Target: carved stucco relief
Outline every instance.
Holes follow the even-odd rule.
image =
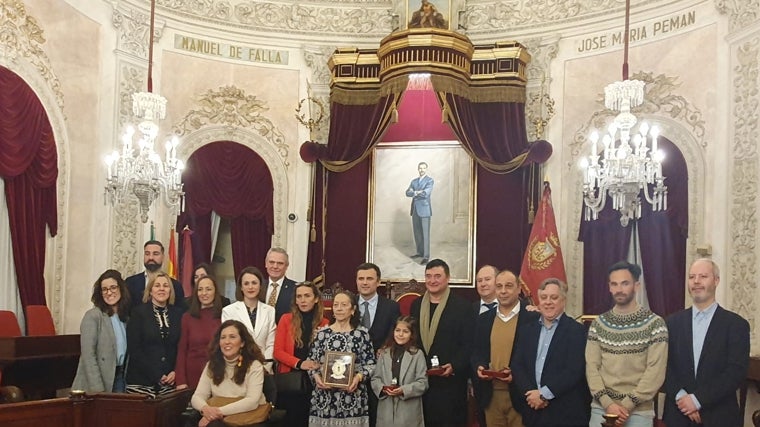
[[[739,314],[748,320],[752,331],[756,331],[756,320],[758,309],[756,302],[758,263],[757,249],[758,229],[757,210],[758,178],[760,171],[760,160],[757,147],[758,117],[758,107],[760,103],[760,89],[758,79],[760,72],[760,38],[757,37],[736,47],[735,57],[737,64],[733,69],[733,82],[731,86],[734,90],[730,99],[734,101],[732,109],[734,128],[733,140],[731,144],[730,191],[729,249],[730,277],[728,284],[730,288],[731,307]],[[752,333],[752,348],[756,348],[757,333]]]
[[[303,51],[305,64],[310,68],[312,73],[309,82],[309,88],[310,96],[320,102],[324,107],[324,114],[318,128],[311,131],[310,139],[324,143],[328,141],[329,126],[330,120],[330,101],[329,99],[331,74],[327,64],[330,56],[336,48],[328,46],[304,46]],[[318,113],[311,111],[315,115]]]
[[[707,143],[705,139],[705,121],[700,110],[685,97],[678,92],[679,85],[675,77],[650,73],[641,71],[634,74],[630,78],[646,81],[644,103],[633,111],[639,118],[659,127],[661,136],[666,137],[678,147],[685,159],[688,169],[689,236],[687,242],[687,254],[686,265],[690,264],[694,259],[698,245],[704,241],[705,158]],[[571,142],[567,145],[569,155],[565,173],[573,193],[579,196],[569,198],[564,206],[568,211],[564,214],[568,218],[566,234],[568,265],[579,267],[583,265],[583,250],[582,243],[577,241],[579,233],[582,208],[582,176],[577,165],[592,129],[605,129],[614,116],[613,112],[604,108],[604,96],[601,91],[597,98],[598,109],[592,114],[590,119],[576,131]],[[581,268],[568,268],[568,283],[583,283]]]
[[[537,38],[525,40],[521,42],[528,50],[531,55],[531,60],[526,70],[527,81],[526,92],[525,117],[529,140],[533,141],[544,138],[546,129],[555,112],[555,100],[551,97],[550,88],[552,80],[551,73],[551,61],[556,58],[559,46],[559,39],[547,40]]]
[[[756,22],[760,13],[760,0],[745,0],[741,1],[729,0],[715,0],[715,7],[721,14],[728,15],[729,30],[732,34]]]
[[[65,281],[65,259],[67,240],[67,201],[69,185],[69,171],[68,137],[66,131],[66,117],[64,113],[64,98],[60,82],[54,71],[44,48],[45,41],[44,30],[40,27],[36,18],[28,14],[21,0],[0,2],[0,65],[19,75],[36,93],[47,114],[55,137],[58,160],[57,197],[58,231],[54,238],[48,238],[46,249],[51,252],[47,258],[53,260],[51,265],[46,266],[45,276],[53,281],[47,283],[47,290],[50,297],[48,302],[57,330],[62,330],[63,288]]]

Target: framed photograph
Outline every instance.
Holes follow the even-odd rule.
[[[407,15],[408,19],[407,28],[433,28],[450,29],[451,15],[451,4],[450,0],[407,0]]]
[[[325,354],[325,363],[323,364],[322,371],[323,382],[327,385],[339,388],[347,388],[351,383],[354,373],[354,353],[348,352],[343,352],[327,351]]]
[[[431,141],[411,144],[396,143],[380,144],[375,148],[372,159],[369,202],[367,259],[380,267],[383,272],[383,279],[393,282],[406,282],[412,279],[424,281],[425,264],[431,259],[439,258],[449,263],[451,286],[472,287],[475,238],[475,198],[476,180],[474,162],[456,141],[445,142]]]

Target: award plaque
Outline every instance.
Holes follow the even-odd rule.
[[[322,371],[323,381],[326,385],[338,388],[348,388],[352,381],[354,374],[354,353],[348,352],[343,352],[327,351],[325,354],[325,362],[322,366]]]

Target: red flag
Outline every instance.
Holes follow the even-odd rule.
[[[544,189],[528,242],[520,272],[519,282],[524,292],[530,297],[536,296],[540,283],[547,278],[556,278],[566,282],[566,277],[564,265],[551,198],[551,190],[548,182],[544,182]]]
[[[177,252],[175,234],[176,234],[174,229],[172,226],[170,233],[170,238],[168,252],[168,259],[167,272],[170,277],[177,280],[177,269],[178,265],[177,260]]]
[[[192,295],[194,280],[193,282],[194,268],[192,246],[191,236],[193,232],[187,226],[182,230],[183,242],[183,254],[181,270],[182,276],[181,281],[183,288],[184,294],[188,296]]]

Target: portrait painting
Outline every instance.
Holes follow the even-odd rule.
[[[323,382],[327,385],[340,388],[347,388],[351,383],[354,372],[354,353],[348,352],[343,352],[327,351],[325,354],[325,362],[323,365]]]
[[[452,286],[472,287],[475,219],[475,183],[474,162],[457,141],[445,142],[427,142],[379,144],[373,151],[369,204],[367,259],[380,267],[383,272],[383,279],[395,282],[404,282],[413,279],[424,281],[425,264],[431,259],[440,258],[450,265],[450,282]]]
[[[450,13],[451,9],[450,0],[407,0],[407,6],[408,28],[439,28],[448,30],[450,25]]]

